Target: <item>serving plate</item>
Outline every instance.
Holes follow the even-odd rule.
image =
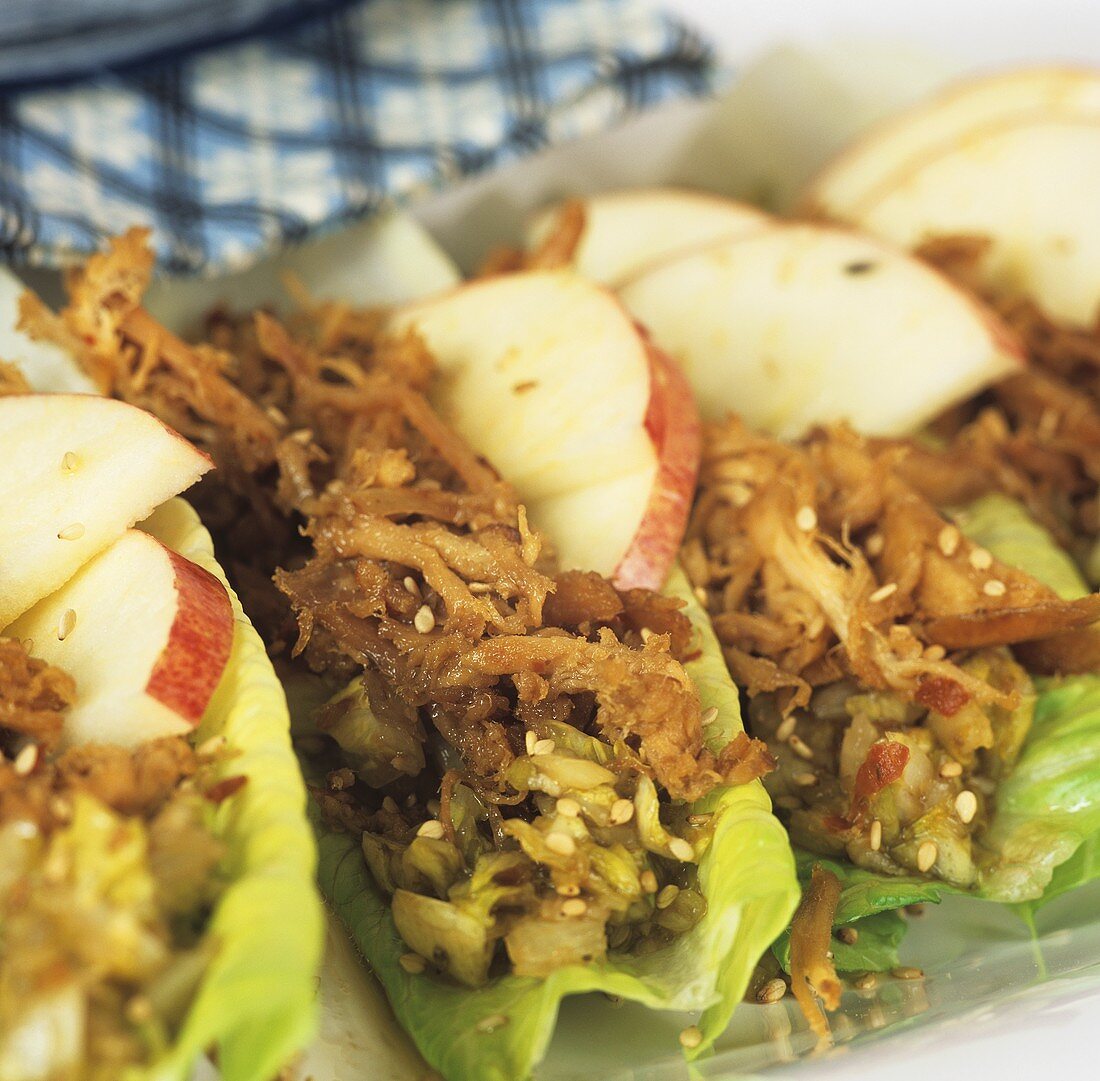
[[[677,1033],[694,1019],[615,1005],[597,996],[568,1001],[539,1080],[671,1081],[683,1078],[731,1079],[794,1063],[803,1077],[871,1076],[901,1080],[931,1075],[1020,1076],[1026,1069],[1057,1067],[1081,1077],[1100,1017],[1100,883],[1058,899],[1040,913],[1034,929],[1008,907],[955,897],[915,918],[902,948],[902,962],[924,968],[925,980],[883,979],[872,992],[846,991],[840,1010],[830,1018],[834,1048],[820,1051],[791,999],[770,1006],[744,1005],[710,1057],[689,1067],[678,1050]],[[991,39],[979,33],[989,14],[979,3],[922,5],[927,21],[903,47],[851,40],[824,46],[829,21],[786,2],[742,8],[753,43],[802,37],[811,45],[782,45],[740,67],[730,90],[713,103],[679,103],[596,139],[575,143],[445,193],[416,208],[417,217],[464,270],[471,270],[493,244],[515,240],[527,214],[564,193],[659,183],[689,184],[784,208],[805,178],[852,135],[874,120],[965,71],[1023,58],[1081,60],[1100,61],[1100,12],[1090,16],[1076,5],[1005,5],[1022,16],[1012,33]],[[293,1081],[422,1081],[429,1074],[337,924],[332,922],[321,985],[322,1020],[319,1038],[289,1073]],[[679,6],[711,23],[735,59],[740,56],[726,5],[684,0]],[[912,30],[914,14],[898,4],[879,4],[873,30],[892,28],[882,9],[895,9],[898,31]],[[827,5],[853,28],[870,4]],[[952,12],[970,36],[950,36],[947,16]],[[354,260],[355,246],[370,239],[367,231],[340,246]],[[445,260],[432,271],[445,284]],[[772,27],[764,36],[753,12]],[[1069,21],[1055,26],[1061,8]]]

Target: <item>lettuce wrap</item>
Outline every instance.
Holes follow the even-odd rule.
[[[799,897],[793,858],[783,827],[771,814],[769,801],[760,782],[718,789],[692,807],[692,811],[715,814],[713,840],[699,863],[699,887],[708,902],[705,916],[667,947],[643,956],[611,955],[606,961],[564,966],[543,979],[510,975],[495,978],[481,988],[468,989],[426,973],[409,973],[400,962],[409,949],[396,930],[389,904],[370,873],[356,837],[327,828],[316,814],[319,837],[319,874],[322,888],[386,990],[397,1016],[429,1063],[446,1077],[474,1081],[503,1081],[528,1076],[549,1045],[561,999],[568,995],[599,991],[660,1009],[701,1011],[701,1042],[690,1054],[700,1054],[723,1031],[762,953],[787,924]],[[665,591],[683,600],[697,639],[698,655],[684,665],[697,685],[704,709],[716,708],[717,718],[707,730],[707,741],[719,746],[742,729],[738,694],[731,681],[707,619],[680,570],[676,569]]]

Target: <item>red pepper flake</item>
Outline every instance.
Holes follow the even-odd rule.
[[[219,804],[236,793],[247,783],[248,779],[244,774],[232,777],[225,778],[213,785],[202,794],[213,803]]]
[[[943,677],[925,677],[920,683],[914,695],[917,702],[929,709],[944,716],[953,716],[970,701],[970,695],[961,684],[954,680]]]
[[[900,779],[910,758],[910,750],[905,744],[889,740],[879,740],[871,746],[864,761],[857,770],[850,813],[850,819],[854,822],[866,811],[870,798],[891,783]]]

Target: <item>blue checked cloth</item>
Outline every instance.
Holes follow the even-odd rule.
[[[0,246],[9,261],[42,266],[64,266],[99,246],[105,237],[135,224],[152,226],[162,269],[172,273],[214,273],[247,265],[269,251],[527,154],[544,146],[605,129],[635,111],[675,97],[705,93],[710,86],[711,54],[701,39],[645,0],[365,0],[299,22],[288,29],[53,88],[0,94]]]

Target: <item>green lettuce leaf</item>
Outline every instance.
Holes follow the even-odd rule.
[[[312,1036],[315,1025],[315,984],[323,940],[322,908],[314,883],[316,851],[304,810],[306,793],[290,741],[286,700],[265,648],[230,590],[236,623],[230,660],[197,734],[198,741],[220,734],[235,753],[220,767],[225,777],[247,775],[247,785],[217,810],[215,830],[229,850],[223,871],[229,883],[217,903],[208,933],[216,948],[175,1044],[143,1075],[150,1081],[183,1081],[191,1076],[195,1061],[210,1047],[216,1047],[222,1081],[269,1081]],[[192,509],[180,499],[161,507],[142,527],[171,548],[207,569],[229,587],[213,555],[211,539]]]
[[[321,886],[385,988],[395,1013],[430,1064],[446,1077],[463,1081],[509,1081],[529,1075],[550,1042],[561,1000],[565,996],[600,990],[659,1009],[702,1010],[703,1045],[694,1053],[702,1052],[724,1028],[746,987],[757,960],[789,921],[799,898],[793,858],[785,832],[773,815],[760,782],[714,792],[696,808],[716,813],[713,841],[699,866],[700,888],[709,903],[705,917],[671,946],[643,957],[564,967],[543,980],[513,976],[497,978],[484,987],[470,991],[427,974],[410,975],[398,962],[407,949],[396,931],[388,905],[366,867],[357,838],[318,826]],[[720,715],[706,735],[717,746],[742,729],[738,694],[730,679],[714,635],[681,570],[674,571],[667,591],[684,599],[699,640],[700,655],[686,666],[700,690],[703,709],[716,706]]]

